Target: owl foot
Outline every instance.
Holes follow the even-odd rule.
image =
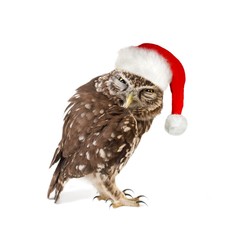
[[[110,206],[110,207],[117,208],[123,206],[139,207],[141,203],[147,205],[145,202],[140,199],[146,196],[142,195],[139,195],[139,196],[130,199],[125,197],[120,199],[116,201],[113,201]]]

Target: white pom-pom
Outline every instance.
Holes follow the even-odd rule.
[[[185,117],[181,115],[177,114],[172,114],[167,117],[165,124],[165,129],[169,134],[174,135],[179,135],[183,133],[186,130],[187,126],[187,121]]]

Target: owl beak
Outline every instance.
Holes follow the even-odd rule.
[[[126,100],[123,106],[124,108],[128,108],[131,104],[133,100],[133,94],[131,93],[127,95]]]

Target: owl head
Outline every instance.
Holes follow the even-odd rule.
[[[128,109],[138,120],[149,120],[153,119],[156,115],[160,113],[162,108],[163,93],[158,86],[155,85],[151,82],[137,75],[123,71],[115,70],[104,76],[99,77],[99,81],[100,88],[104,94],[121,107]]]

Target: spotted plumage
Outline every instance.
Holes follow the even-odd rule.
[[[139,197],[133,198],[127,197],[124,192],[120,191],[115,184],[115,178],[127,162],[137,146],[143,134],[148,131],[155,116],[161,112],[163,92],[155,85],[149,81],[136,75],[126,72],[115,70],[107,74],[98,77],[77,89],[75,94],[69,101],[70,103],[66,110],[63,129],[62,138],[56,150],[50,166],[58,162],[58,164],[49,187],[48,196],[55,190],[54,200],[57,201],[66,181],[72,178],[76,178],[85,177],[89,179],[99,192],[98,200],[102,200],[111,199],[113,207],[125,206],[139,206]]]

